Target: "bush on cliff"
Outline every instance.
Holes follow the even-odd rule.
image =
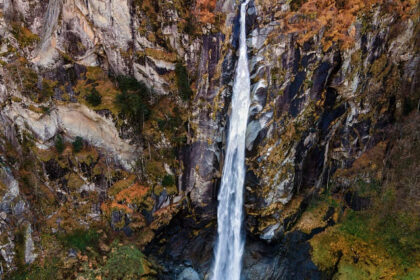
[[[193,93],[190,86],[187,69],[186,68],[181,62],[177,62],[176,65],[175,71],[178,90],[180,97],[185,101],[189,100],[191,97]]]
[[[115,103],[118,108],[123,116],[127,118],[134,123],[140,123],[148,119],[150,115],[149,98],[150,100],[151,91],[146,85],[145,83],[138,81],[135,78],[124,76],[117,77],[118,86],[121,91],[121,93],[116,96]]]
[[[78,136],[74,139],[76,140],[72,143],[73,149],[73,151],[76,153],[80,152],[83,148],[83,138],[79,136]]]
[[[60,154],[64,151],[65,145],[64,146],[64,141],[61,135],[58,135],[55,139],[55,147],[58,153]]]
[[[175,181],[174,176],[170,175],[166,175],[163,177],[162,184],[165,188],[166,187],[175,185]]]
[[[101,104],[102,102],[102,97],[98,91],[94,88],[93,88],[91,92],[91,93],[86,96],[86,101],[91,105],[95,107]]]

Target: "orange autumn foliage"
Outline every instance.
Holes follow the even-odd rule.
[[[133,214],[133,209],[128,205],[130,204],[143,202],[147,197],[148,191],[149,193],[150,188],[141,185],[135,182],[134,184],[127,188],[122,190],[115,195],[115,199],[109,203],[110,202],[101,204],[101,209],[104,213],[109,214],[113,210],[120,210],[126,213]]]
[[[123,190],[116,195],[115,197],[116,201],[124,201],[129,204],[133,203],[140,202],[144,199],[146,195],[149,190],[149,188],[141,185],[137,183],[135,183],[135,184],[128,188]]]
[[[290,33],[299,33],[299,42],[301,44],[320,32],[321,28],[325,28],[323,39],[324,50],[328,49],[334,42],[338,42],[342,49],[346,49],[353,46],[354,42],[356,31],[352,25],[356,19],[362,12],[366,13],[373,10],[378,4],[382,4],[382,11],[392,14],[392,12],[403,18],[409,16],[416,6],[415,1],[401,1],[399,0],[390,2],[383,0],[324,0],[308,0],[299,7],[297,11],[293,12],[285,12],[283,19],[283,27],[285,32]]]
[[[194,8],[194,13],[200,23],[214,23],[215,21],[215,16],[214,12],[213,12],[216,6],[216,0],[197,0],[196,3],[195,10]]]

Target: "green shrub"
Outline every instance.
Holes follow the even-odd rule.
[[[167,187],[175,185],[175,180],[174,176],[168,174],[163,177],[162,184],[165,187]]]
[[[61,154],[63,152],[65,147],[63,139],[61,135],[58,135],[55,139],[55,147],[58,153]]]
[[[144,272],[143,261],[144,256],[140,250],[133,246],[121,246],[112,249],[109,258],[104,266],[104,272],[105,276],[104,279],[112,280],[117,279],[132,280],[140,278]]]
[[[136,123],[142,122],[148,119],[150,115],[149,101],[151,93],[151,90],[142,82],[137,81],[135,78],[124,76],[118,76],[117,79],[118,84],[121,94],[116,95],[115,103],[121,112],[123,116],[128,118],[131,122]]]
[[[102,100],[102,96],[100,94],[96,89],[97,88],[93,88],[91,93],[86,96],[86,101],[91,105],[95,107],[101,104]]]
[[[83,138],[79,136],[78,136],[74,139],[76,140],[72,143],[73,149],[73,151],[76,153],[80,152],[83,148]]]
[[[71,233],[67,234],[59,235],[58,238],[63,244],[64,246],[77,249],[81,251],[85,251],[87,247],[92,247],[96,248],[98,243],[99,238],[99,234],[94,230],[93,229],[87,230],[82,230],[78,229],[80,230],[76,230]]]
[[[149,98],[151,91],[144,82],[136,80],[134,77],[128,76],[119,76],[115,79],[117,79],[118,87],[121,91],[126,91],[135,92],[147,99]]]
[[[193,93],[190,86],[187,69],[186,68],[181,62],[177,62],[175,70],[176,76],[177,85],[179,94],[184,101],[189,100],[191,97]]]

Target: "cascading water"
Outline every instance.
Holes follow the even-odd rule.
[[[242,232],[243,210],[243,191],[245,176],[245,140],[249,107],[250,105],[250,78],[249,76],[245,28],[246,24],[246,7],[249,1],[247,0],[241,4],[240,17],[240,31],[239,58],[235,76],[231,107],[232,105],[228,134],[226,154],[220,191],[218,197],[219,202],[217,215],[218,221],[218,238],[215,253],[215,262],[213,267],[212,276],[212,280],[226,280],[224,279],[236,280],[240,280],[242,258],[244,247],[244,241]]]

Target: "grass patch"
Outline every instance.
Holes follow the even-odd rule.
[[[91,247],[94,248],[98,247],[99,235],[95,230],[91,229],[87,230],[78,229],[68,234],[62,234],[58,236],[58,238],[63,244],[65,246],[69,248],[73,248],[77,249],[81,251],[86,251],[87,247]]]

